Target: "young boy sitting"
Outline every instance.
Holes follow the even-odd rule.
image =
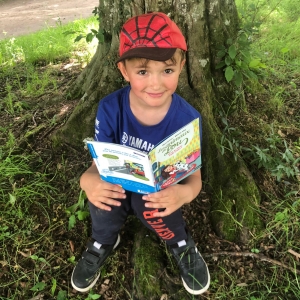
[[[128,20],[124,25],[120,34],[119,58],[117,62],[118,67],[124,78],[130,85],[112,93],[100,101],[97,113],[95,127],[95,140],[105,142],[121,144],[148,152],[160,141],[196,118],[202,119],[200,113],[189,104],[185,100],[175,93],[178,83],[179,76],[185,63],[185,52],[187,48],[185,39],[177,25],[165,14],[158,12],[136,16]],[[127,217],[132,211],[146,227],[155,232],[166,242],[171,253],[177,261],[184,287],[190,293],[196,295],[204,293],[208,289],[210,282],[210,277],[207,265],[198,251],[182,216],[181,207],[195,199],[202,188],[201,171],[197,170],[181,182],[153,194],[143,195],[126,191],[122,187],[101,180],[96,166],[93,162],[88,170],[81,176],[80,183],[88,198],[92,224],[92,238],[73,271],[71,281],[73,287],[80,292],[86,292],[94,286],[100,275],[100,269],[112,251],[120,242],[119,232]]]

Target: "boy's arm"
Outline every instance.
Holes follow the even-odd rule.
[[[156,193],[151,194],[143,196],[143,200],[146,200],[145,206],[151,208],[157,209],[161,209],[165,208],[165,210],[161,212],[154,213],[153,215],[156,217],[163,217],[169,215],[178,209],[183,205],[189,203],[196,198],[200,191],[202,187],[201,171],[198,170],[183,180],[178,184],[169,187]]]
[[[83,173],[80,179],[80,186],[85,192],[89,201],[97,207],[104,210],[110,211],[112,206],[120,206],[121,202],[114,199],[122,199],[126,198],[125,192],[120,186],[109,183],[102,180],[101,179],[94,161],[91,166]]]

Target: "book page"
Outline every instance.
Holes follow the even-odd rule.
[[[87,143],[91,154],[95,162],[102,179],[111,183],[121,185],[126,190],[143,194],[150,193],[155,191],[152,171],[147,154],[132,148],[116,144],[92,141],[88,141]]]
[[[163,189],[182,180],[197,170],[201,167],[201,155],[200,142],[199,123],[199,119],[197,118],[185,126],[180,129],[157,145],[149,154],[149,156],[152,166],[152,170],[154,174],[155,185],[158,190]]]

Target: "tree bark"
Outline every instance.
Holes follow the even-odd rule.
[[[117,58],[119,38],[118,34],[123,23],[131,16],[151,11],[161,11],[166,13],[178,24],[186,38],[188,46],[187,62],[181,76],[177,92],[196,108],[203,115],[203,165],[202,172],[206,189],[212,192],[212,203],[211,220],[217,234],[223,238],[233,241],[248,242],[250,231],[257,230],[262,226],[256,211],[261,197],[250,173],[241,159],[235,160],[231,154],[221,155],[218,145],[222,135],[215,121],[214,112],[219,108],[223,101],[231,101],[235,98],[233,86],[227,83],[222,70],[216,70],[217,58],[217,53],[221,45],[225,46],[228,38],[235,38],[239,29],[237,12],[234,0],[210,0],[200,1],[152,0],[148,1],[140,0],[115,1],[109,0],[101,0],[99,4],[100,29],[103,33],[104,42],[99,43],[95,56],[71,87],[70,92],[74,99],[81,98],[72,114],[65,125],[53,135],[54,144],[66,143],[78,148],[82,146],[82,142],[84,138],[93,136],[95,114],[99,100],[110,93],[126,84],[123,80],[115,64]]]
[[[100,30],[103,34],[104,42],[99,43],[95,56],[74,83],[69,92],[74,99],[80,99],[75,109],[65,125],[52,136],[54,145],[59,145],[66,143],[73,147],[83,149],[82,145],[83,138],[94,136],[94,121],[99,100],[108,94],[120,88],[125,84],[115,64],[117,58],[119,38],[118,34],[123,23],[131,16],[151,11],[161,11],[167,14],[178,24],[186,38],[188,46],[187,61],[181,76],[177,92],[202,113],[203,121],[203,136],[202,147],[203,163],[202,174],[205,189],[211,192],[211,222],[217,234],[226,240],[248,243],[251,231],[260,230],[261,224],[257,211],[260,200],[259,192],[250,173],[241,159],[235,160],[231,154],[222,155],[218,146],[222,134],[215,120],[214,112],[218,110],[224,101],[231,102],[234,98],[234,88],[226,81],[222,70],[216,70],[217,58],[217,53],[221,45],[226,46],[226,42],[229,37],[234,39],[237,35],[238,29],[238,19],[234,0],[147,0],[100,0],[99,6]],[[143,291],[136,289],[140,300],[143,292],[146,299],[157,299],[157,288],[155,293],[148,290]],[[143,247],[137,239],[135,251],[147,251],[150,245]],[[133,259],[137,265],[141,266],[139,255],[135,255]],[[152,256],[152,261],[161,260],[159,253],[155,260]],[[143,279],[136,278],[136,283]]]
[[[117,58],[119,38],[118,34],[123,23],[131,16],[151,11],[161,11],[168,14],[179,26],[186,38],[188,46],[187,61],[181,76],[177,92],[202,113],[203,121],[203,137],[202,146],[203,164],[202,173],[205,189],[211,192],[211,222],[217,234],[226,240],[248,243],[251,232],[261,228],[261,223],[257,212],[261,197],[250,173],[241,159],[234,160],[231,154],[222,155],[218,146],[222,134],[215,120],[214,112],[218,110],[224,101],[231,102],[234,98],[234,87],[227,83],[222,70],[216,70],[217,58],[217,53],[221,45],[226,46],[226,42],[229,37],[235,38],[239,29],[237,13],[234,0],[163,0],[124,0],[100,0],[99,7],[100,26],[99,30],[103,33],[104,42],[99,44],[95,55],[90,63],[74,83],[69,92],[74,99],[80,99],[74,111],[65,125],[52,136],[55,145],[66,143],[77,148],[82,148],[82,142],[84,138],[94,136],[94,120],[99,100],[108,94],[120,88],[125,84],[115,64]],[[148,291],[144,295],[151,298]]]

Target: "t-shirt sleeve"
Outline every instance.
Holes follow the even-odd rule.
[[[95,135],[94,137],[96,141],[106,142],[115,143],[115,136],[114,132],[115,132],[112,126],[111,118],[108,113],[108,111],[106,108],[105,101],[101,100],[99,103],[95,122]]]

